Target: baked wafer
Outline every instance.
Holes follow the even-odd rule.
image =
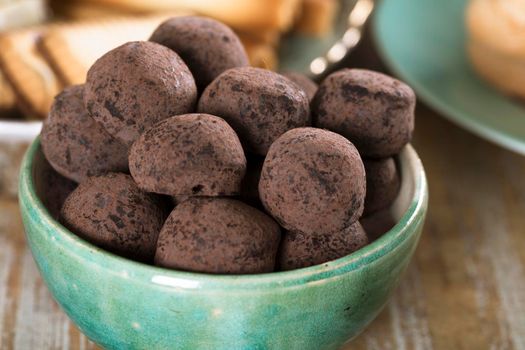
[[[279,31],[271,29],[267,29],[265,30],[243,30],[245,31],[237,30],[236,32],[239,37],[242,41],[256,41],[276,47],[279,43],[281,34]]]
[[[301,3],[301,0],[246,0],[242,1],[234,0],[217,0],[213,1],[205,0],[152,0],[148,1],[138,0],[81,0],[85,3],[92,3],[105,4],[111,6],[118,6],[124,9],[143,11],[160,11],[181,10],[181,9],[194,11],[199,14],[214,18],[236,29],[272,28],[281,31],[289,30],[292,25]]]
[[[166,19],[176,14],[161,16],[150,16],[138,18],[125,18],[56,25],[50,27],[42,38],[41,47],[44,54],[66,85],[81,84],[85,81],[88,69],[94,62],[106,52],[128,41],[147,40],[156,27]],[[277,61],[275,50],[271,45],[244,35],[242,40],[250,59],[251,65],[267,68],[275,68]],[[181,12],[176,15],[187,15],[188,13]]]
[[[303,0],[299,18],[294,26],[294,30],[303,34],[317,36],[323,36],[330,32],[333,26],[334,20],[338,5],[337,0]]]
[[[4,33],[0,35],[0,65],[7,79],[13,88],[19,109],[23,111],[26,116],[30,118],[45,118],[50,107],[54,97],[63,87],[53,70],[40,53],[37,45],[41,35],[41,28],[33,28]]]
[[[73,1],[53,0],[55,1],[50,1],[50,6],[54,16],[68,20],[76,21],[95,20],[99,20],[108,18],[123,17],[123,16],[128,17],[141,14],[134,11],[124,9],[120,7],[110,6],[102,4]]]
[[[525,87],[523,83],[525,76],[525,1],[521,0],[473,0],[466,9],[466,24],[468,36],[467,49],[472,66],[481,77],[504,92],[525,99]]]
[[[246,37],[242,38],[241,36],[241,41],[244,46],[252,66],[272,70],[276,70],[278,65],[278,59],[276,50],[274,46],[261,41],[256,40]]]
[[[41,43],[42,50],[59,75],[67,85],[82,84],[85,80],[88,69],[95,61],[105,53],[129,41],[147,40],[151,34],[160,23],[175,14],[168,15],[134,18],[130,17],[73,23],[69,24],[55,25],[49,28],[43,37]],[[178,15],[188,14],[182,12]]]
[[[7,80],[2,72],[0,70],[0,114],[7,114],[13,111],[16,106],[16,102],[15,95],[10,84]]]

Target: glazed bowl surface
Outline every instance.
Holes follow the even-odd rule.
[[[397,285],[413,254],[419,239],[427,210],[428,190],[423,167],[414,149],[409,144],[397,158],[402,178],[401,192],[391,210],[398,223],[388,232],[367,246],[352,254],[324,264],[291,271],[252,275],[224,276],[174,271],[139,263],[119,257],[96,247],[78,237],[55,220],[44,205],[41,196],[51,191],[40,175],[45,163],[38,138],[27,151],[22,164],[19,186],[19,201],[28,243],[41,274],[55,299],[83,333],[99,345],[111,349],[317,349],[336,349],[360,333],[378,314]]]

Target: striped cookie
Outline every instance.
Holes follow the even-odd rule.
[[[42,119],[46,117],[54,97],[62,88],[63,86],[50,66],[43,57],[38,49],[38,42],[40,38],[42,28],[34,28],[4,33],[0,35],[0,65],[7,79],[13,88],[16,96],[18,106],[28,118],[38,118]]]

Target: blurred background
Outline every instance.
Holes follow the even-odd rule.
[[[297,70],[319,80],[329,72],[340,67],[360,67],[382,71],[404,80],[416,90],[418,98],[414,144],[424,163],[430,184],[430,207],[425,230],[415,257],[399,289],[378,319],[346,349],[525,349],[525,157],[525,34],[525,0],[342,0],[148,0],[0,0],[0,349],[92,349],[97,348],[83,336],[55,304],[40,278],[25,243],[16,200],[18,165],[27,145],[38,133],[54,96],[66,86],[83,82],[88,68],[102,54],[126,41],[147,39],[158,24],[168,17],[195,14],[210,16],[228,24],[238,33],[254,66],[283,71]]]

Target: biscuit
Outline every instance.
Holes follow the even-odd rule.
[[[88,69],[95,61],[109,51],[129,41],[146,40],[160,23],[168,17],[155,15],[142,18],[129,18],[131,17],[65,24],[53,25],[46,32],[41,41],[41,47],[47,58],[67,85],[81,84],[85,82]]]
[[[7,79],[13,88],[17,98],[17,104],[20,109],[25,112],[27,117],[44,119],[50,109],[54,96],[62,89],[63,85],[60,81],[51,67],[44,58],[38,49],[38,42],[40,38],[41,29],[35,28],[8,32],[0,35],[0,65]]]
[[[467,45],[468,54],[473,67],[480,76],[493,85],[506,93],[520,97],[525,99],[525,63],[525,3],[521,0],[475,0],[468,7],[466,17],[466,25],[469,39]]]
[[[8,114],[12,112],[16,107],[16,98],[13,90],[10,84],[5,77],[0,69],[0,113],[4,114]]]
[[[314,36],[324,36],[332,30],[336,13],[339,5],[337,1],[333,0],[303,0],[300,12],[300,16],[294,26],[294,30],[299,33]]]
[[[214,18],[230,26],[238,29],[269,28],[273,28],[283,31],[290,29],[301,5],[301,0],[252,0],[248,1],[228,0],[217,0],[213,1],[205,0],[154,0],[150,1],[136,0],[85,0],[85,2],[103,4],[114,6],[118,6],[125,9],[148,12],[159,11],[182,10],[190,10],[205,16]]]
[[[85,82],[87,73],[90,67],[96,60],[107,52],[126,42],[141,40],[147,40],[157,27],[161,23],[170,17],[188,15],[192,13],[187,11],[172,12],[168,15],[150,15],[142,17],[131,17],[127,15],[123,17],[107,19],[92,20],[74,23],[62,23],[47,27],[39,46],[45,56],[62,81],[67,85],[81,84]],[[251,65],[274,70],[277,66],[277,55],[274,45],[267,42],[267,38],[244,34],[240,37],[248,55]]]

